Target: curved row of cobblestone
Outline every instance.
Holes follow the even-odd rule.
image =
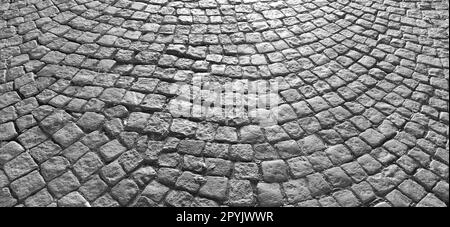
[[[449,21],[447,0],[279,0],[24,0],[20,1],[0,0],[0,206],[448,206],[449,124],[448,108],[449,94]],[[196,102],[218,101],[207,111]],[[249,102],[262,104],[262,108],[250,109]],[[232,97],[224,95],[231,88]]]

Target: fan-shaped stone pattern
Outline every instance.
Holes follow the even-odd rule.
[[[448,1],[350,0],[329,1],[295,0],[82,0],[35,0],[21,1],[1,0],[0,6],[0,206],[349,206],[448,206],[449,124],[448,106],[449,88]],[[206,115],[198,102],[216,102]],[[262,108],[250,109],[250,101],[262,104]]]

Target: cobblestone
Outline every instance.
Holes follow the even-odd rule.
[[[0,206],[23,206],[30,207],[61,206],[105,207],[126,206],[319,206],[327,207],[382,206],[406,207],[417,206],[448,206],[449,124],[449,85],[448,0],[420,1],[361,0],[357,1],[261,0],[147,0],[19,1],[3,0],[0,4]]]

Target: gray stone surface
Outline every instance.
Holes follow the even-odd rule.
[[[63,1],[59,0],[33,1],[0,0],[0,206],[20,206],[33,207],[56,206],[110,207],[123,206],[291,206],[322,207],[387,206],[401,207],[418,206],[448,206],[449,142],[449,86],[448,1],[394,1],[224,0],[159,0],[117,1],[101,0]]]

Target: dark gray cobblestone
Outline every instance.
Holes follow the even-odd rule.
[[[377,206],[448,206],[449,190],[449,27],[448,0],[278,0],[18,0],[0,0],[0,207],[23,206],[272,206]],[[219,114],[200,116],[194,99],[211,100],[215,97],[194,83],[200,77],[203,84],[222,89],[231,84],[235,88],[246,87],[244,93],[233,93],[251,100],[250,89],[263,91],[277,83],[280,91],[268,95],[271,101],[276,100],[277,107],[252,111],[237,102],[233,106],[235,117]],[[194,98],[186,94],[190,90],[199,91]],[[272,111],[279,111],[278,119],[271,118]],[[225,111],[218,105],[214,113]],[[267,96],[257,101],[265,104]],[[231,100],[223,99],[223,107]]]

